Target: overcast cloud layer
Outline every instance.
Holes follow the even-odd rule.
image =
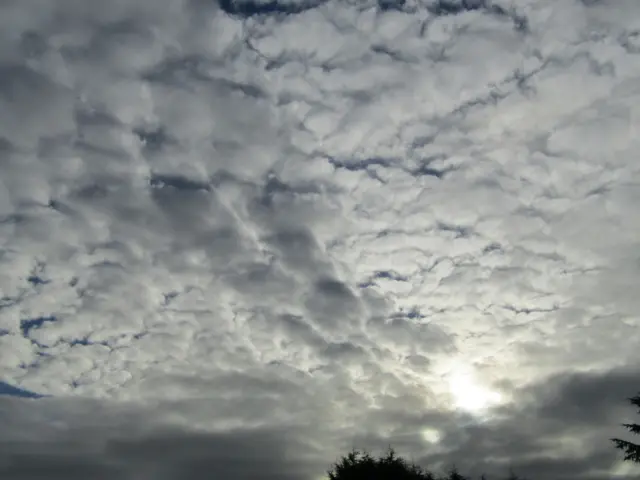
[[[437,471],[455,461],[462,471],[504,473],[510,466],[531,478],[559,480],[631,478],[635,471],[622,464],[607,438],[624,435],[618,423],[634,419],[625,399],[640,390],[640,260],[640,2],[634,0],[114,0],[6,0],[0,3],[0,395],[0,462],[0,477],[12,479],[57,478],[190,479],[208,478],[317,480],[336,456],[354,446],[375,450],[389,446]]]

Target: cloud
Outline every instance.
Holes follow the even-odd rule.
[[[344,449],[398,446],[401,453],[444,465],[462,451],[487,459],[509,452],[513,463],[551,479],[613,474],[607,426],[619,423],[614,405],[635,378],[629,366],[638,365],[638,193],[637,141],[640,62],[636,1],[600,2],[422,1],[119,1],[96,5],[76,0],[20,0],[0,5],[0,366],[4,393],[51,396],[38,400],[3,398],[2,414],[13,423],[6,436],[27,432],[36,441],[43,426],[28,418],[51,415],[103,443],[83,461],[68,450],[51,454],[55,439],[29,452],[6,453],[25,476],[33,467],[95,475],[154,475],[143,460],[150,445],[190,444],[195,451],[223,451],[219,441],[242,446],[267,473],[312,479]],[[141,433],[108,412],[100,423],[70,406],[115,410],[148,429]],[[201,462],[179,449],[165,458],[167,476]],[[458,409],[465,391],[486,392],[490,405]],[[235,464],[219,457],[215,467],[230,474]],[[589,458],[574,453],[578,439],[586,444]],[[552,450],[563,453],[544,461],[533,454]],[[69,432],[52,429],[49,438],[71,439]],[[521,406],[543,419],[533,423]],[[583,398],[599,396],[598,409]],[[264,443],[270,447],[268,459],[259,454]],[[237,479],[254,473],[233,469]]]
[[[498,465],[509,466],[534,478],[584,478],[590,475],[594,478],[610,478],[612,467],[618,468],[620,460],[615,451],[610,448],[609,438],[620,434],[619,422],[624,418],[632,419],[633,413],[625,399],[635,394],[635,380],[638,374],[637,367],[600,372],[586,372],[555,375],[542,385],[538,383],[528,386],[519,396],[520,401],[509,407],[497,422],[468,429],[462,445],[456,443],[455,448],[468,452],[470,458],[490,459]]]
[[[149,427],[140,421],[140,414],[148,418],[139,408],[127,407],[137,412],[137,417],[118,408],[74,401],[75,420],[46,427],[42,420],[52,422],[63,410],[53,401],[43,406],[27,405],[13,405],[12,414],[25,417],[5,422],[10,428],[19,423],[30,428],[19,433],[15,430],[4,431],[0,440],[0,472],[4,477],[19,480],[45,477],[54,479],[85,478],[150,478],[169,479],[178,478],[197,479],[210,477],[247,479],[258,478],[304,478],[313,472],[313,466],[318,467],[317,460],[307,453],[306,458],[296,455],[299,446],[308,444],[302,435],[293,428],[282,430],[266,428],[238,428],[215,432],[190,432],[171,425]],[[40,410],[39,422],[29,417]],[[5,413],[9,402],[3,401],[0,410]],[[83,416],[82,422],[76,421]]]
[[[415,460],[438,470],[445,470],[454,464],[462,471],[479,475],[483,472],[492,476],[502,476],[511,469],[530,478],[572,479],[577,478],[610,478],[614,470],[622,471],[621,459],[610,446],[609,437],[621,435],[622,429],[619,424],[623,421],[634,421],[634,412],[625,399],[635,394],[634,383],[638,374],[637,368],[622,368],[609,371],[562,374],[519,388],[512,402],[496,409],[490,418],[480,422],[464,414],[455,415],[436,411],[426,412],[410,408],[401,401],[375,414],[370,424],[394,426],[392,432],[369,432],[357,440],[381,450],[387,447],[389,436],[397,439],[402,447],[411,450],[430,432],[438,432],[438,442],[415,452]],[[629,474],[638,474],[631,467]]]

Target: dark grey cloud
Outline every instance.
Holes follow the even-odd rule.
[[[382,451],[388,447],[390,437],[400,450],[415,450],[416,446],[422,444],[422,451],[416,453],[413,460],[436,471],[443,471],[455,464],[461,471],[476,475],[484,473],[498,478],[512,470],[531,479],[567,480],[588,478],[596,480],[610,479],[615,471],[616,478],[637,478],[637,470],[631,465],[622,464],[620,456],[611,446],[609,439],[614,436],[627,437],[619,423],[637,421],[636,414],[625,399],[637,393],[638,368],[621,368],[610,371],[555,375],[541,383],[533,383],[515,392],[511,403],[495,411],[493,417],[481,422],[469,415],[445,413],[437,410],[423,411],[406,399],[391,398],[386,402],[380,397],[384,409],[370,412],[364,425],[377,426],[368,432],[364,429],[351,437],[351,445]],[[424,443],[433,431],[440,432],[431,445]]]
[[[575,373],[554,375],[543,383],[536,383],[520,389],[514,395],[514,401],[496,413],[496,419],[488,423],[468,426],[453,433],[451,438],[444,436],[442,443],[452,449],[449,453],[425,458],[439,462],[466,462],[469,470],[505,471],[510,467],[530,478],[562,480],[585,478],[602,479],[611,478],[612,469],[619,469],[622,478],[634,478],[637,473],[631,468],[625,477],[618,452],[611,447],[610,437],[624,436],[624,430],[619,424],[626,420],[633,420],[635,413],[626,400],[638,392],[638,368],[627,367],[608,371]]]
[[[120,423],[118,429],[81,425],[67,425],[52,435],[38,436],[33,430],[39,428],[35,421],[30,425],[31,431],[22,433],[22,438],[4,438],[8,431],[0,436],[0,474],[3,478],[19,480],[47,478],[53,479],[108,478],[136,479],[141,478],[174,480],[179,479],[231,478],[244,479],[292,479],[312,478],[312,473],[318,465],[313,449],[309,447],[302,433],[293,428],[277,430],[261,428],[238,428],[216,433],[187,431],[176,427],[165,427],[140,429],[140,425]],[[3,402],[0,412],[6,414],[7,403]],[[92,413],[99,416],[105,413],[99,409]],[[24,413],[37,408],[32,404]]]

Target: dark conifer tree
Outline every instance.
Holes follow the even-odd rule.
[[[616,438],[612,438],[611,441],[615,443],[615,448],[622,450],[624,453],[624,460],[632,461],[640,464],[640,445],[632,442]],[[631,424],[621,424],[631,432],[635,434],[640,434],[640,424],[633,423]],[[636,396],[628,399],[632,405],[639,407],[638,413],[640,414],[640,392]]]
[[[367,453],[354,450],[337,461],[328,472],[329,480],[472,480],[460,474],[455,466],[450,469],[447,474],[440,476],[434,474],[396,455],[394,449],[390,449],[386,455],[376,458]],[[523,480],[512,472],[505,480]],[[480,480],[486,480],[484,474]]]
[[[329,480],[384,480],[388,479],[407,480],[436,480],[431,474],[422,470],[419,466],[410,464],[401,457],[398,457],[393,449],[389,449],[388,453],[384,457],[374,458],[370,454],[354,450],[334,464],[332,469],[328,471]]]

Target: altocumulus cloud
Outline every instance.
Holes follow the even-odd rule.
[[[6,0],[0,4],[0,381],[0,477],[5,478],[258,479],[317,480],[334,457],[353,446],[375,449],[391,445],[436,471],[455,462],[462,469],[502,473],[510,466],[534,479],[631,478],[608,443],[627,413],[624,399],[640,389],[639,265],[640,143],[640,5],[637,1],[535,0],[267,0],[120,0],[111,2]]]

